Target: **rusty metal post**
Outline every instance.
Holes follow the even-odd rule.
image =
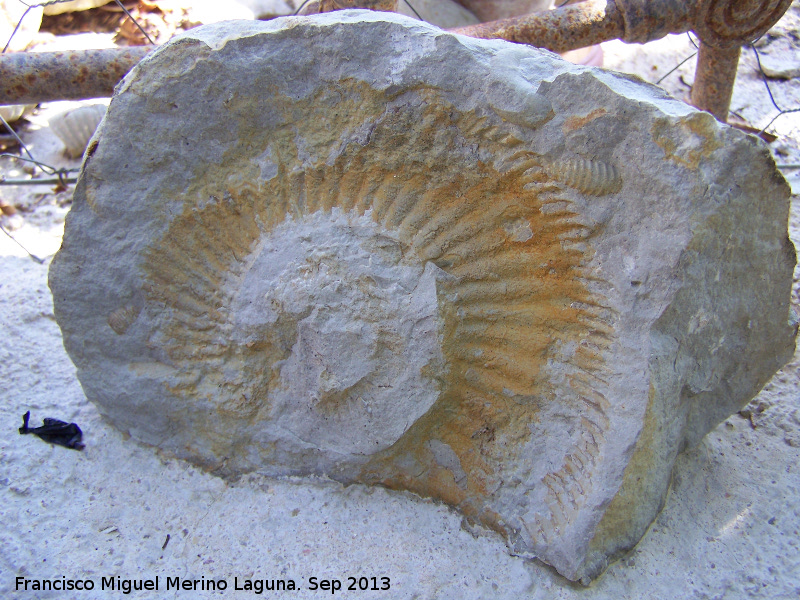
[[[709,111],[720,121],[726,123],[742,46],[751,42],[767,32],[781,17],[791,5],[791,0],[700,0],[693,29],[701,39],[695,79],[692,91],[692,104],[699,109]]]
[[[137,46],[133,47],[95,50],[52,52],[48,53],[19,52],[0,54],[0,105],[15,104],[32,104],[54,100],[71,100],[106,97],[113,95],[114,87],[127,73],[134,66],[156,46]]]
[[[737,73],[741,47],[737,46],[718,48],[701,41],[698,54],[695,78],[691,93],[692,104],[696,107],[711,113],[721,122],[727,122],[734,84]]]

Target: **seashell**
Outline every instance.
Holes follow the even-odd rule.
[[[140,311],[139,308],[132,306],[128,306],[118,308],[108,315],[107,322],[113,331],[119,335],[123,335],[138,316]]]
[[[569,158],[550,162],[549,169],[557,179],[566,185],[586,194],[594,196],[601,196],[618,192],[621,188],[623,182],[618,170],[615,166],[601,161],[578,158]]]
[[[82,155],[99,124],[102,120],[106,112],[106,105],[96,104],[76,108],[57,115],[49,120],[49,125],[53,131],[65,145],[67,155],[76,159]]]
[[[19,105],[10,105],[0,106],[0,115],[8,123],[14,122],[23,117],[25,113],[31,110],[36,105],[17,104]]]

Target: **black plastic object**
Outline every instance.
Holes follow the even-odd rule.
[[[82,450],[85,445],[81,443],[82,437],[82,432],[79,426],[74,423],[67,423],[56,419],[48,418],[44,418],[42,427],[30,428],[28,426],[30,415],[30,410],[23,415],[23,425],[19,430],[19,434],[32,434],[36,435],[45,441],[54,444],[64,446],[71,449]]]

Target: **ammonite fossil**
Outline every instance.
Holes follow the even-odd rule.
[[[751,396],[792,350],[792,330],[786,323],[793,260],[785,245],[786,188],[766,154],[743,135],[639,82],[567,64],[551,54],[502,42],[470,40],[400,16],[366,11],[342,11],[319,16],[213,25],[186,32],[140,63],[122,83],[88,151],[51,279],[57,317],[86,395],[123,431],[227,477],[256,470],[271,475],[323,474],[346,483],[379,484],[439,499],[505,536],[516,553],[539,556],[573,579],[595,576],[616,552],[636,542],[662,503],[675,453]]]

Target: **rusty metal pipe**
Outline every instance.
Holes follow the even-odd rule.
[[[699,49],[695,79],[692,89],[691,98],[692,104],[696,107],[711,113],[721,122],[727,121],[741,50],[740,46],[717,48],[701,41]]]
[[[716,47],[746,44],[764,34],[786,11],[793,0],[586,0],[577,4],[568,5],[551,11],[510,18],[454,29],[454,32],[475,37],[505,39],[558,51],[569,50],[617,38],[629,43],[643,43],[661,38],[671,33],[683,33],[693,29],[705,43]],[[549,27],[575,33],[568,36],[584,46],[552,39],[557,33],[549,32]],[[603,32],[587,31],[584,21]]]
[[[629,43],[643,43],[661,38],[670,33],[682,33],[691,29],[696,7],[695,3],[675,0],[587,0],[580,3],[566,6],[549,11],[505,19],[454,29],[453,32],[474,37],[489,39],[498,38],[549,49],[555,52],[564,52],[620,38]]]
[[[71,100],[110,97],[117,83],[147,54],[157,46],[137,46],[133,47],[96,50],[49,52],[45,53],[17,52],[0,55],[0,105],[15,104],[32,104],[54,100]]]
[[[596,44],[620,37],[625,34],[625,25],[623,15],[617,8],[616,3],[603,0],[592,0],[564,7],[550,11],[515,17],[453,29],[454,33],[485,39],[503,39],[509,41],[528,44],[558,52],[564,52]]]

